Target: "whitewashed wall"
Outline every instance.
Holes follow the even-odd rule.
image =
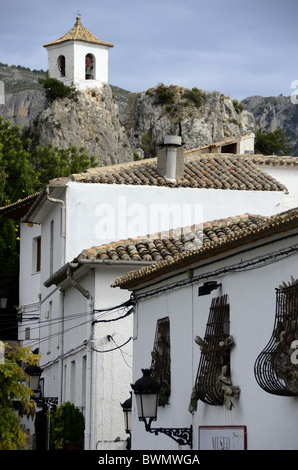
[[[108,83],[109,47],[93,44],[88,44],[79,41],[73,42],[67,41],[67,42],[55,45],[48,46],[48,64],[50,77],[58,79],[67,85],[76,84],[79,89],[84,89],[97,87],[102,85],[102,83]],[[94,80],[85,80],[85,55],[91,53],[95,58],[96,63],[94,68],[95,74]],[[65,57],[65,75],[63,78],[58,69],[57,61],[60,55]]]
[[[101,245],[107,242],[155,233],[159,231],[217,219],[248,213],[270,215],[280,212],[280,206],[287,196],[282,192],[239,191],[207,189],[179,188],[166,188],[160,187],[98,184],[86,184],[69,182],[67,192],[67,205],[68,209],[67,222],[67,229],[68,238],[66,256],[67,261],[74,258],[83,249]]]
[[[212,278],[222,284],[221,288],[207,296],[198,296],[198,287],[203,283],[197,282],[192,286],[176,289],[141,301],[135,317],[134,365],[133,372],[134,381],[142,375],[140,369],[150,365],[150,352],[152,348],[157,318],[170,316],[172,390],[170,404],[159,408],[158,419],[155,427],[188,427],[193,423],[194,433],[194,449],[198,449],[198,426],[214,426],[243,425],[247,426],[247,449],[252,450],[264,450],[297,449],[296,426],[298,415],[296,398],[271,395],[262,390],[258,385],[254,376],[254,364],[260,352],[265,348],[272,334],[275,316],[275,290],[283,281],[289,282],[292,275],[298,279],[298,271],[297,267],[298,255],[296,254],[288,258],[270,265],[240,273],[233,272]],[[191,391],[194,384],[200,357],[200,351],[194,340],[195,335],[204,336],[212,298],[222,294],[228,294],[230,309],[230,332],[234,337],[236,343],[231,353],[232,381],[233,385],[239,385],[241,389],[240,397],[233,399],[235,407],[229,412],[224,406],[213,406],[198,402],[198,409],[193,415],[189,413],[188,408]],[[143,423],[138,422],[134,403],[133,442],[133,449],[175,449],[178,445],[171,439],[163,435],[155,436],[145,432]],[[259,250],[252,250],[225,261],[210,265],[210,271],[228,265],[254,257],[287,245],[297,243],[297,237]],[[194,276],[208,272],[208,266],[203,269],[194,270]],[[171,277],[171,283],[179,279]]]

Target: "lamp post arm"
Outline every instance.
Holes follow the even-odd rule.
[[[139,418],[139,420],[144,422],[146,431],[157,435],[160,433],[166,434],[169,437],[176,441],[180,445],[189,445],[192,449],[192,436],[193,438],[192,425],[188,428],[151,428],[152,421],[156,421],[156,418],[149,418],[148,420],[145,418]]]
[[[180,445],[189,445],[192,449],[192,426],[189,427],[191,428],[153,428],[149,431],[158,435],[158,433],[163,433],[165,434],[174,440]]]

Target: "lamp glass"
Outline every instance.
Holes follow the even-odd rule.
[[[3,296],[0,296],[0,309],[6,309],[7,303],[7,297]]]
[[[132,430],[132,414],[131,410],[124,410],[124,421],[125,431],[127,432]]]
[[[139,418],[156,418],[157,414],[157,412],[158,400],[159,394],[155,393],[141,393],[137,394],[136,392],[135,397],[136,397],[137,409]]]
[[[40,376],[38,375],[32,375],[28,381],[28,387],[34,392],[38,391],[39,387]]]

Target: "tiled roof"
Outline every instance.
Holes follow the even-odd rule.
[[[103,41],[99,39],[88,30],[82,26],[81,22],[80,17],[77,16],[75,26],[71,30],[60,38],[54,41],[48,43],[43,46],[45,47],[58,44],[63,42],[70,41],[80,41],[87,42],[95,44],[104,45],[109,47],[113,47],[113,44]]]
[[[194,263],[209,259],[214,255],[225,253],[229,250],[282,232],[287,230],[298,229],[298,208],[269,217],[252,216],[248,215],[238,218],[239,221],[234,224],[232,219],[226,219],[229,223],[230,230],[226,232],[226,227],[227,223],[225,221],[213,222],[204,225],[204,233],[209,240],[205,241],[202,247],[196,250],[186,251],[175,259],[162,261],[129,273],[116,279],[112,287],[120,287],[126,289],[131,289],[144,282],[150,281],[161,275],[169,273],[188,266]]]
[[[251,154],[250,159],[253,163],[257,165],[268,166],[294,167],[298,166],[298,157],[288,156],[276,156],[256,155],[252,155]]]
[[[181,255],[187,251],[192,250],[198,251],[202,246],[207,247],[233,236],[248,233],[261,227],[266,223],[267,218],[263,217],[246,214],[245,215],[223,219],[173,230],[155,234],[145,237],[131,238],[84,250],[79,255],[73,262],[79,262],[86,259],[90,260],[115,261],[145,261],[149,262],[170,261],[178,259]]]
[[[35,193],[23,199],[10,204],[3,207],[0,207],[0,215],[2,214],[6,216],[4,217],[15,219],[19,219],[26,214],[26,213],[32,205],[39,195],[41,193]]]
[[[139,161],[90,169],[78,174],[74,174],[69,177],[71,181],[86,183],[124,184],[135,185],[143,185],[196,188],[209,188],[227,190],[273,191],[282,191],[286,190],[285,186],[261,170],[249,157],[227,154],[206,154],[193,157],[191,156],[185,156],[184,161],[184,177],[172,182],[166,181],[166,179],[158,174],[157,169],[157,158],[147,159]]]

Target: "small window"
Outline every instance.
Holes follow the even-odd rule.
[[[33,241],[33,273],[40,272],[41,268],[41,237],[35,237]]]
[[[65,56],[63,55],[61,55],[58,57],[57,64],[60,76],[61,77],[65,77]]]
[[[85,56],[85,78],[86,80],[90,79],[94,79],[95,65],[95,59],[93,55],[89,53]]]
[[[53,273],[54,255],[54,221],[53,219],[50,223],[50,248],[49,252],[50,256],[50,275],[54,274]]]
[[[170,396],[171,390],[171,372],[170,367],[171,367],[170,344],[170,325],[169,318],[167,317],[162,319],[158,320],[156,330],[153,350],[151,354],[152,356],[152,361],[151,366],[152,372],[152,376],[160,382],[161,386],[160,394],[159,399],[159,405],[163,405],[167,404]]]

